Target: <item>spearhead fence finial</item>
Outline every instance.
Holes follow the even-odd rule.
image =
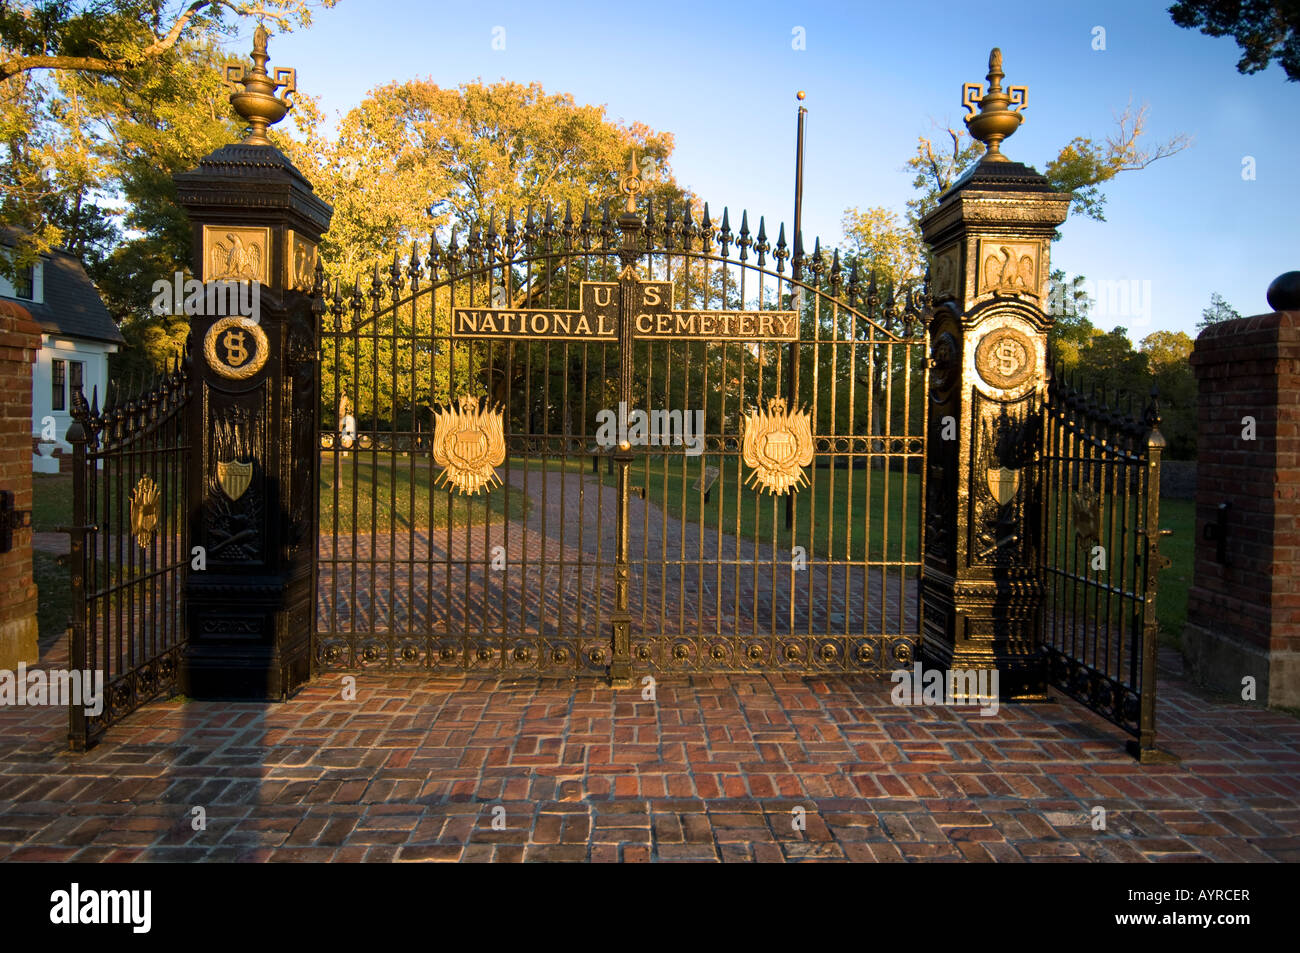
[[[296,90],[296,71],[291,68],[276,68],[273,76],[265,69],[268,60],[267,45],[270,34],[260,23],[254,32],[254,45],[251,53],[252,67],[242,63],[228,64],[225,69],[225,82],[232,90],[230,101],[238,113],[252,128],[242,143],[253,145],[271,145],[266,133],[269,126],[279,122],[292,107],[289,98]],[[282,87],[284,91],[283,98],[277,97],[276,93]]]
[[[962,93],[962,103],[970,112],[964,119],[972,137],[984,143],[987,151],[983,161],[1009,161],[1000,151],[1000,143],[1015,132],[1023,120],[1020,110],[1027,104],[1027,86],[1012,86],[1004,90],[1001,84],[1004,74],[1002,70],[1002,55],[999,48],[993,48],[989,58],[989,71],[986,77],[989,86],[986,93],[980,83],[964,83]]]
[[[636,152],[631,152],[629,156],[626,170],[619,183],[620,190],[625,194],[625,214],[636,215],[636,198],[643,189],[644,185],[639,175],[636,158]]]

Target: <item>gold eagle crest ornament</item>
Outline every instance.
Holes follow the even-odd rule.
[[[500,482],[494,468],[501,465],[506,457],[501,409],[480,408],[478,397],[466,396],[459,399],[459,408],[447,408],[436,412],[432,453],[434,462],[444,468],[438,477],[437,484],[454,487],[464,494],[475,495],[481,490],[487,492]]]
[[[158,493],[156,485],[149,476],[144,476],[138,482],[130,498],[130,515],[131,531],[139,547],[147,550],[149,542],[158,523]]]
[[[807,482],[807,476],[802,468],[812,463],[814,452],[810,418],[805,410],[787,410],[785,399],[771,398],[766,411],[754,407],[742,421],[742,455],[744,462],[752,471],[746,479],[746,485],[780,495],[797,489]]]

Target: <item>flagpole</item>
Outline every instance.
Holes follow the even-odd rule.
[[[803,252],[802,235],[802,205],[805,128],[807,110],[802,104],[805,98],[805,91],[799,90],[796,97],[798,101],[795,174],[795,195],[793,229],[794,243],[794,252],[792,260],[792,278],[797,281],[802,277]],[[799,392],[799,350],[797,341],[790,344],[789,351],[787,407],[793,412],[797,407]],[[793,493],[786,493],[785,524],[787,531],[792,530],[794,521],[794,502]],[[792,308],[799,310],[803,296],[792,287]],[[800,314],[795,321],[802,320]]]
[[[807,110],[802,104],[806,94],[802,90],[797,93],[797,100],[801,103],[798,109],[795,174],[795,196],[793,228],[795,245],[795,256],[793,260],[794,275],[797,279],[802,266],[802,240],[801,236],[802,218],[803,168],[804,157],[805,125]]]

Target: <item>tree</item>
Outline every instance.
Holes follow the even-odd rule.
[[[1129,409],[1120,404],[1121,395],[1132,398],[1136,409],[1140,409],[1142,403],[1149,393],[1151,381],[1149,375],[1148,354],[1134,350],[1125,328],[1116,326],[1109,333],[1094,329],[1087,345],[1080,353],[1079,363],[1074,373],[1077,387],[1086,390],[1096,390],[1111,408],[1125,410]]]
[[[1060,363],[1066,370],[1072,370],[1079,365],[1082,355],[1097,331],[1088,318],[1091,302],[1085,290],[1086,279],[1080,274],[1067,282],[1064,270],[1054,269],[1049,276],[1048,312],[1055,320],[1047,335],[1049,348],[1053,360]]]
[[[1210,305],[1202,311],[1202,317],[1196,326],[1198,331],[1226,321],[1238,319],[1242,316],[1227,303],[1222,296],[1216,292],[1211,294]]]
[[[881,287],[887,290],[893,298],[902,301],[911,289],[918,286],[924,275],[925,259],[919,231],[898,220],[896,213],[882,207],[874,207],[863,210],[853,207],[846,210],[842,218],[842,226],[848,246],[845,255],[844,268],[856,264],[862,277],[874,276]]]
[[[1196,29],[1212,37],[1233,36],[1242,51],[1237,67],[1238,72],[1249,75],[1263,71],[1275,58],[1282,67],[1289,81],[1300,81],[1300,4],[1292,0],[1179,0],[1168,9],[1173,22],[1180,27]]]
[[[0,82],[30,71],[49,70],[120,76],[155,69],[186,42],[211,38],[215,32],[231,32],[229,13],[236,19],[252,18],[273,23],[284,32],[310,23],[312,6],[331,7],[338,0],[264,0],[258,3],[229,0],[193,0],[174,12],[162,0],[92,0],[78,3],[67,0],[41,0],[24,6],[6,4],[0,10]]]
[[[1161,330],[1148,335],[1140,342],[1139,349],[1147,355],[1150,369],[1157,374],[1185,366],[1190,356],[1195,342],[1184,332]]]
[[[1185,332],[1157,331],[1143,338],[1138,349],[1146,355],[1149,371],[1158,390],[1162,418],[1161,429],[1167,445],[1166,455],[1174,459],[1194,459],[1196,447],[1197,409],[1197,392],[1196,381],[1189,360],[1195,342]]]
[[[463,245],[466,226],[484,223],[494,211],[499,225],[512,209],[519,219],[530,206],[540,215],[549,203],[562,214],[567,202],[577,219],[587,203],[599,217],[599,203],[618,194],[618,179],[631,152],[636,152],[650,198],[662,212],[665,201],[676,198],[679,215],[686,196],[673,180],[668,160],[674,137],[640,124],[622,125],[607,120],[603,106],[578,105],[570,94],[549,94],[538,84],[473,82],[449,90],[420,79],[378,87],[342,119],[336,141],[324,139],[314,105],[305,104],[296,119],[304,134],[300,142],[281,138],[280,144],[336,211],[324,244],[326,264],[351,273],[429,236],[433,230],[459,227]]]
[[[192,164],[209,149],[237,132],[224,97],[221,43],[252,16],[286,29],[310,22],[311,7],[329,7],[338,0],[266,0],[262,3],[194,0],[178,9],[160,0],[39,0],[22,6],[7,3],[0,7],[0,178],[0,225],[15,227],[21,236],[12,259],[0,264],[2,274],[30,264],[56,244],[87,259],[93,278],[95,263],[117,245],[122,226],[136,232],[140,227],[127,221],[139,209],[137,200],[148,191],[168,199],[171,173]],[[184,215],[163,203],[142,218],[169,217],[174,228]]]
[[[1088,137],[1076,137],[1060,149],[1046,165],[1043,173],[1052,187],[1073,194],[1072,212],[1103,222],[1105,197],[1098,187],[1123,172],[1145,169],[1153,163],[1182,151],[1190,145],[1190,138],[1182,133],[1158,143],[1146,143],[1149,106],[1145,104],[1135,111],[1131,102],[1115,118],[1115,129],[1101,141]],[[907,161],[906,167],[914,172],[913,186],[921,193],[908,203],[909,219],[915,224],[937,205],[939,196],[983,157],[983,143],[971,140],[967,132],[950,127],[946,131],[952,147],[937,153],[931,140],[924,136],[919,137],[915,154]]]
[[[1104,210],[1105,197],[1098,187],[1123,172],[1142,170],[1159,160],[1181,152],[1190,145],[1190,138],[1182,133],[1160,143],[1143,144],[1149,108],[1145,103],[1135,113],[1131,101],[1115,119],[1116,127],[1101,143],[1089,137],[1077,137],[1063,147],[1055,158],[1047,163],[1043,173],[1054,188],[1072,193],[1071,211],[1099,221],[1105,221]]]
[[[936,151],[930,138],[919,136],[915,153],[905,165],[915,173],[912,184],[919,194],[907,202],[909,222],[919,231],[919,221],[938,205],[939,196],[984,155],[984,144],[971,138],[966,132],[949,127],[946,131],[951,143],[951,150]]]
[[[186,320],[152,313],[153,282],[189,271],[191,230],[187,216],[177,202],[173,174],[194,167],[202,156],[240,137],[240,126],[230,113],[221,68],[227,56],[214,43],[196,44],[186,42],[127,82],[117,77],[69,71],[59,74],[47,86],[51,100],[75,105],[63,109],[60,121],[44,120],[37,128],[51,128],[63,147],[52,152],[52,166],[77,186],[40,199],[33,210],[59,226],[59,243],[84,259],[100,293],[127,340],[127,346],[109,360],[113,379],[140,378],[167,366],[184,341]],[[94,168],[94,176],[76,173],[81,167]]]
[[[671,200],[678,222],[695,199],[675,184],[669,163],[674,138],[643,125],[611,122],[604,107],[577,104],[571,95],[548,93],[538,84],[472,82],[451,89],[416,80],[379,86],[341,120],[336,139],[326,139],[315,104],[305,99],[296,119],[302,137],[276,140],[335,210],[330,230],[321,243],[326,276],[352,287],[359,275],[368,288],[373,265],[409,259],[413,244],[425,255],[433,236],[445,250],[453,233],[463,249],[470,227],[503,235],[509,219],[517,235],[530,211],[536,224],[551,209],[561,228],[567,211],[577,223],[588,212],[599,229],[604,203],[619,196],[617,180],[635,154],[648,198],[661,220]],[[351,392],[362,429],[415,419],[427,407],[469,390],[499,401],[513,394],[512,424],[534,429],[541,415],[550,415],[552,433],[574,426],[588,414],[580,395],[600,392],[577,348],[555,347],[520,357],[526,344],[501,343],[452,358],[446,350],[435,355],[409,334],[391,334],[394,320],[419,328],[426,337],[445,335],[450,315],[445,291],[421,297],[406,314],[382,313],[357,340],[323,348],[322,412],[330,419],[337,389]],[[491,281],[461,282],[456,289],[457,304],[532,304],[538,307],[574,307],[579,278],[615,280],[617,265],[608,259],[589,260],[590,272],[578,276],[571,263],[553,259],[516,269],[495,269]],[[733,290],[683,269],[675,276],[679,302]],[[546,393],[568,394],[568,401],[545,400]],[[495,299],[504,288],[509,301]]]

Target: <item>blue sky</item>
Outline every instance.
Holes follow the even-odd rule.
[[[805,236],[837,241],[845,207],[887,206],[901,214],[913,190],[903,166],[918,137],[961,123],[960,84],[984,79],[990,47],[1001,46],[1008,82],[1030,87],[1026,121],[1003,150],[1040,169],[1075,135],[1105,137],[1128,102],[1149,104],[1150,140],[1186,133],[1194,139],[1189,150],[1107,184],[1106,223],[1071,217],[1053,249],[1053,265],[1094,280],[1150,282],[1150,320],[1136,314],[1094,318],[1100,326],[1125,325],[1134,341],[1158,328],[1190,332],[1216,290],[1244,315],[1266,312],[1265,288],[1282,271],[1300,268],[1297,229],[1300,83],[1287,83],[1277,65],[1251,77],[1236,73],[1236,42],[1174,27],[1163,3],[1110,2],[892,3],[640,2],[424,3],[407,0],[342,0],[336,8],[318,12],[309,30],[272,38],[272,66],[296,66],[299,85],[333,118],[358,104],[370,88],[419,76],[449,87],[477,79],[531,82],[607,108],[609,118],[642,122],[677,136],[671,163],[677,180],[712,203],[788,222],[793,202],[795,91],[807,90],[809,111],[804,202]],[[1241,169],[1244,156],[1254,157],[1256,178],[1245,181]],[[794,27],[803,27],[807,49],[791,49]],[[505,50],[492,49],[493,28],[504,27]],[[1092,49],[1096,26],[1105,28],[1105,51]],[[252,31],[245,31],[231,52],[247,51]]]

